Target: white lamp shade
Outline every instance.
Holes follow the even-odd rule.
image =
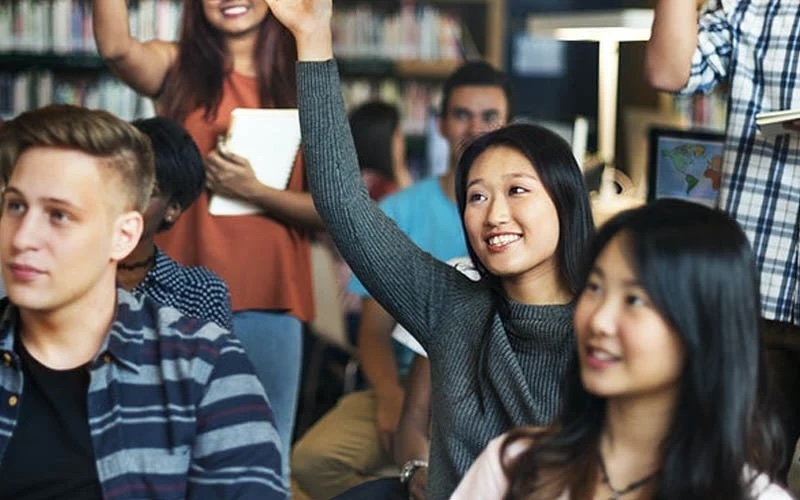
[[[619,9],[615,10],[589,11],[531,14],[528,19],[528,32],[533,35],[571,41],[593,41],[612,40],[620,42],[629,41],[643,41],[649,39],[654,15],[652,9]]]

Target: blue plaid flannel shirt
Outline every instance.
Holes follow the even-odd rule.
[[[755,117],[759,113],[800,107],[800,0],[757,0],[753,1],[711,0],[702,9],[699,20],[698,45],[693,57],[691,75],[682,93],[708,92],[722,80],[729,83],[728,115],[719,205],[740,223],[752,243],[760,273],[762,312],[765,318],[800,325],[798,310],[798,214],[800,206],[800,134],[781,135],[769,140],[758,133]]]

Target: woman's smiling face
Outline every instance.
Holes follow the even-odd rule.
[[[558,213],[556,207],[533,165],[522,153],[509,146],[492,146],[476,158],[468,174],[466,193],[466,204],[463,216],[468,239],[473,250],[485,268],[505,284],[512,282],[518,284],[545,279],[557,287],[561,280],[556,253],[560,234]]]
[[[203,11],[208,22],[215,28],[224,34],[235,37],[255,32],[264,20],[269,11],[267,4],[262,0],[202,0]]]

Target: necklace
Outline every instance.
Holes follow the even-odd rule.
[[[598,453],[603,483],[611,490],[612,494],[608,500],[621,500],[621,497],[644,486],[645,484],[654,479],[659,471],[658,469],[640,479],[633,482],[621,489],[617,489],[612,485],[609,477],[607,471],[602,454],[603,453]]]
[[[123,270],[131,270],[148,267],[155,262],[155,253],[149,257],[145,259],[140,261],[127,264],[121,262],[117,264],[118,269]]]

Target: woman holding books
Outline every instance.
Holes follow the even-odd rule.
[[[94,29],[99,52],[119,78],[137,91],[155,100],[157,111],[184,124],[207,159],[207,189],[170,230],[156,240],[160,247],[181,264],[205,266],[223,278],[230,287],[234,330],[250,356],[273,407],[284,450],[284,471],[288,478],[288,459],[299,384],[302,323],[313,317],[309,240],[310,231],[323,228],[306,188],[303,164],[298,154],[286,190],[274,189],[259,183],[247,161],[216,147],[218,137],[226,133],[233,108],[296,108],[295,72],[295,44],[291,33],[278,22],[262,0],[193,0],[184,2],[180,41],[174,42],[155,40],[142,43],[130,36],[126,0],[92,0]],[[256,204],[260,212],[254,215],[215,216],[208,213],[209,197],[214,193]]]
[[[451,499],[588,499],[663,500],[728,499],[791,500],[791,496],[771,480],[781,461],[781,443],[774,416],[765,408],[765,367],[760,335],[758,280],[752,251],[742,229],[726,215],[701,205],[679,200],[659,200],[645,207],[619,214],[602,227],[592,247],[590,265],[575,310],[576,355],[567,373],[564,406],[558,424],[549,428],[521,428],[493,440],[466,475]]]

